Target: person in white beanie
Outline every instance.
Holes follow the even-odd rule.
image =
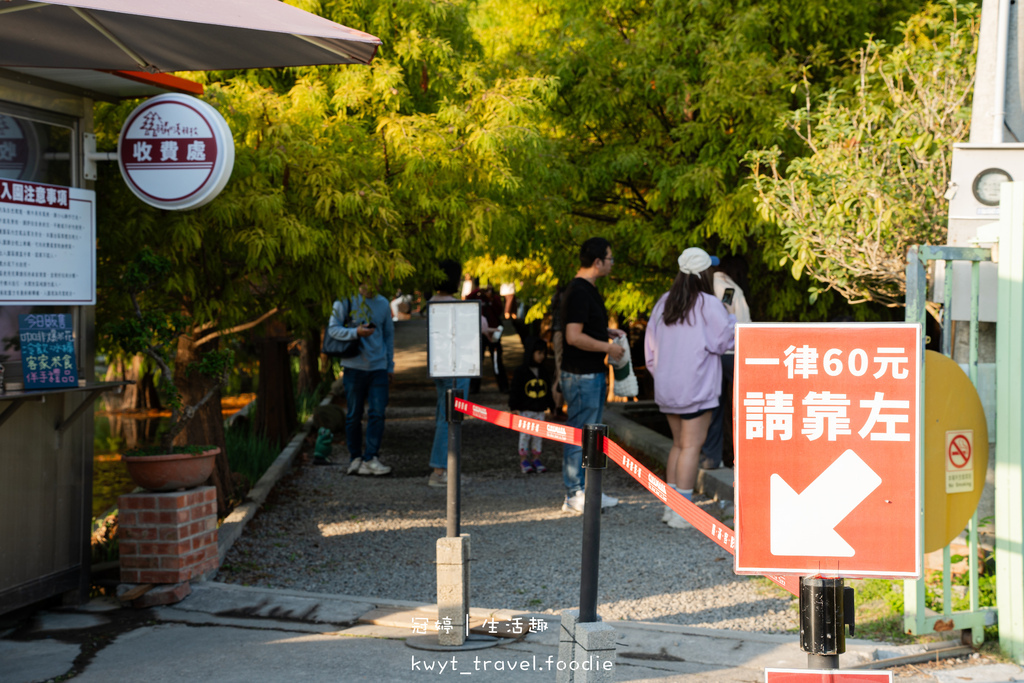
[[[734,375],[734,352],[731,350],[721,356],[723,373],[722,398],[718,407],[713,410],[707,437],[701,451],[700,464],[701,469],[716,469],[723,465],[733,467],[733,448],[731,427],[734,418],[731,404]],[[736,318],[737,323],[752,323],[750,312],[742,287],[724,270],[728,267],[724,261],[720,266],[712,268],[714,294]]]
[[[659,299],[650,316],[644,343],[646,366],[654,379],[655,401],[666,416],[673,436],[673,445],[669,454],[666,476],[668,484],[690,501],[697,476],[700,452],[711,421],[711,412],[719,403],[722,380],[721,355],[733,348],[735,318],[714,295],[709,271],[714,259],[701,248],[687,248],[678,258],[679,272],[670,290]],[[687,528],[691,524],[666,506],[662,520],[674,528]]]

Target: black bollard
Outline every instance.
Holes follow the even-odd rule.
[[[446,419],[448,423],[447,512],[447,537],[460,537],[461,493],[460,483],[461,477],[461,428],[463,420],[463,414],[455,410],[455,398],[462,398],[461,391],[450,387],[446,392]]]
[[[801,577],[799,595],[801,648],[808,653],[808,667],[812,669],[839,669],[839,656],[845,652],[845,625],[850,624],[850,635],[854,635],[854,617],[853,588],[844,588],[844,580],[840,578]]]
[[[603,445],[608,429],[604,424],[589,424],[584,426],[582,440],[582,463],[585,470],[585,498],[583,518],[583,533],[579,622],[594,622],[598,620],[596,609],[597,602],[600,536],[600,524],[602,489],[602,475],[607,466],[607,457],[603,451]]]

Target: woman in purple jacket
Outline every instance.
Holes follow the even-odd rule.
[[[667,418],[673,435],[673,445],[669,453],[666,478],[669,485],[690,501],[697,475],[700,452],[711,420],[711,412],[719,403],[722,382],[721,355],[734,347],[735,318],[713,294],[712,281],[707,269],[717,261],[700,248],[688,248],[677,258],[680,271],[669,291],[660,298],[652,311],[645,336],[645,353],[646,367],[653,377],[656,403]],[[691,525],[666,505],[662,521],[674,528],[687,528]]]

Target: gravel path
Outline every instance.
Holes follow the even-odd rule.
[[[396,469],[386,477],[345,476],[342,468],[321,468],[300,464],[280,481],[259,513],[230,551],[218,579],[230,583],[425,602],[436,601],[435,540],[445,534],[445,490],[427,487],[429,450],[434,426],[431,406],[390,408],[381,459]],[[599,612],[604,618],[652,621],[695,626],[769,632],[791,631],[797,627],[797,613],[789,596],[763,579],[735,576],[730,555],[695,530],[674,530],[660,523],[662,505],[612,462],[604,476],[604,490],[622,501],[602,516]],[[543,455],[552,472],[542,475],[522,475],[517,472],[516,434],[472,419],[463,428],[464,473],[472,479],[462,493],[462,531],[472,536],[471,606],[553,613],[578,606],[582,517],[561,512],[560,446],[546,441]],[[498,408],[502,397],[483,395],[472,399]],[[335,460],[348,462],[344,445],[335,445]],[[717,509],[715,502],[703,501],[709,513]]]

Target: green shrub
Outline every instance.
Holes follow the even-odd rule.
[[[227,430],[225,434],[226,451],[231,471],[245,476],[251,486],[259,480],[279,454],[280,449],[265,438],[252,432],[249,425],[246,421],[240,421],[238,425]]]

